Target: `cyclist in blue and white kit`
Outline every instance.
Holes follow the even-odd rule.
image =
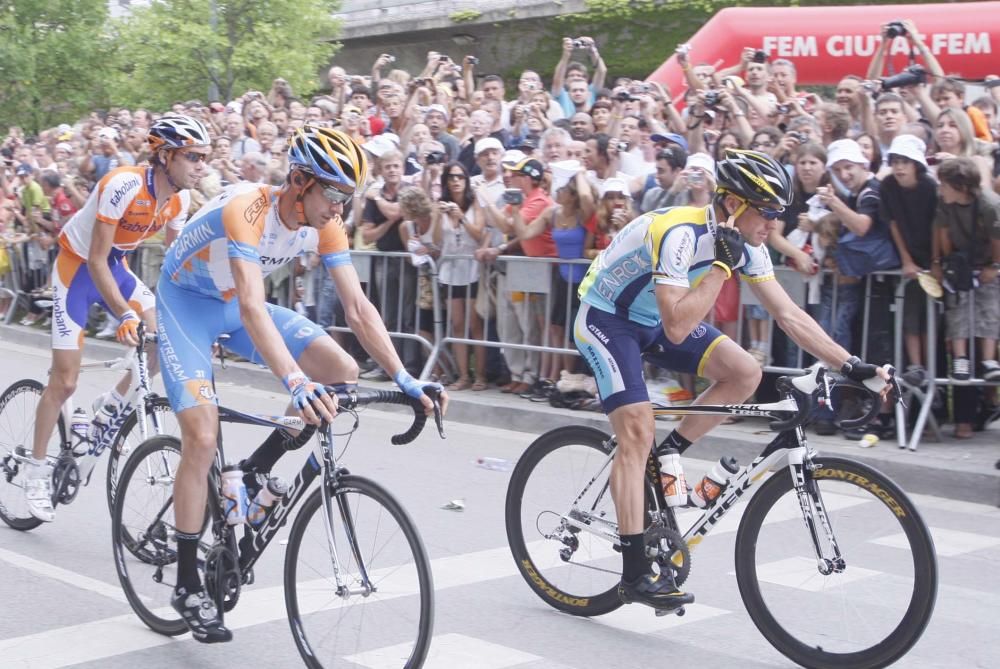
[[[197,551],[205,513],[208,474],[217,450],[218,410],[212,382],[211,346],[222,333],[231,335],[226,346],[252,361],[265,363],[287,388],[294,409],[309,423],[332,419],[336,411],[335,397],[325,392],[323,384],[355,383],[358,365],[322,328],[291,310],[265,303],[264,276],[307,251],[318,252],[336,287],[349,325],[366,349],[408,395],[421,401],[428,414],[434,410],[426,389],[442,390],[440,385],[412,379],[401,364],[379,314],[364,293],[350,259],[347,235],[341,219],[344,205],[367,177],[367,160],[363,151],[350,137],[340,131],[307,125],[295,132],[288,145],[289,175],[283,188],[248,182],[231,185],[205,204],[167,251],[157,287],[159,352],[164,385],[181,428],[182,453],[174,484],[178,569],[172,604],[199,642],[229,641],[233,635],[224,625],[198,574]],[[241,467],[250,475],[267,472],[283,453],[282,434],[275,432]],[[440,393],[442,410],[446,410],[447,395]]]
[[[641,354],[647,352],[646,360],[673,371],[697,374],[714,382],[694,403],[721,404],[744,402],[756,389],[762,375],[759,366],[745,350],[703,320],[716,301],[724,281],[737,270],[778,324],[798,345],[857,381],[888,373],[863,362],[835,343],[820,326],[791,300],[775,278],[765,242],[792,196],[791,181],[782,166],[765,154],[731,149],[717,165],[717,192],[711,206],[667,208],[650,212],[630,222],[593,262],[579,289],[582,304],[573,329],[578,349],[595,374],[599,394],[619,443],[611,474],[611,492],[616,506],[624,567],[619,593],[625,603],[636,602],[667,610],[693,601],[693,596],[679,591],[670,572],[654,576],[643,545],[644,471],[654,437],[654,417],[643,378]],[[668,437],[666,444],[682,452],[719,423],[722,416],[686,416]]]

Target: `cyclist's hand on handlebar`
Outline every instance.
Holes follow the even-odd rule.
[[[328,422],[332,421],[337,412],[337,402],[336,397],[327,393],[322,385],[312,381],[301,372],[294,372],[284,377],[283,382],[291,397],[292,404],[306,422],[313,424],[318,424],[323,420]]]
[[[134,310],[129,309],[118,317],[119,325],[116,332],[117,341],[122,344],[133,347],[139,345],[139,335],[138,331],[141,322],[138,316]]]
[[[419,400],[423,406],[427,415],[432,415],[434,411],[434,402],[428,395],[426,391],[430,390],[438,395],[442,416],[446,411],[449,399],[446,392],[441,384],[434,382],[426,382],[413,378],[405,369],[401,369],[394,375],[394,380],[401,390],[410,397]]]
[[[851,356],[843,365],[840,371],[842,375],[854,381],[861,383],[869,382],[878,377],[883,383],[881,388],[873,387],[881,396],[884,401],[895,386],[894,375],[895,369],[889,365],[879,367],[870,363],[866,363],[856,356]]]

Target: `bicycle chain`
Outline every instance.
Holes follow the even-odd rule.
[[[691,556],[690,549],[680,533],[662,526],[652,525],[644,532],[644,540],[648,555],[649,551],[656,551],[655,560],[662,570],[669,567],[674,573],[674,579],[677,586],[681,586],[688,578],[691,568]],[[679,565],[670,559],[674,554],[679,554],[681,559]],[[662,543],[665,539],[668,547],[664,550]]]

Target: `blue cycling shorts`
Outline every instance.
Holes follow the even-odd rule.
[[[601,310],[589,304],[582,304],[574,324],[574,339],[578,349],[593,372],[604,411],[609,414],[621,406],[650,401],[642,370],[642,360],[671,371],[701,375],[713,351],[727,337],[714,327],[706,323],[700,323],[680,345],[671,343],[660,326],[643,326]]]
[[[185,409],[206,404],[218,404],[212,388],[212,372],[211,355],[213,343],[224,333],[230,336],[226,348],[256,364],[265,363],[241,322],[238,300],[234,299],[227,302],[182,288],[176,285],[162,274],[157,289],[159,356],[164,385],[173,411],[178,414]],[[312,341],[327,335],[321,327],[292,310],[267,303],[266,308],[293,358],[297,361]]]

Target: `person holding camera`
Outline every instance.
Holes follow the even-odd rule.
[[[588,70],[584,64],[571,59],[575,51],[585,51],[590,55],[594,68],[594,75],[588,86],[589,94],[586,100],[586,108],[591,107],[596,100],[597,91],[603,88],[607,72],[607,68],[599,53],[595,40],[590,37],[583,36],[576,38],[564,37],[562,41],[562,54],[553,75],[551,94],[555,101],[561,106],[564,117],[570,117],[579,110],[570,96],[567,87],[574,81],[588,82]]]

